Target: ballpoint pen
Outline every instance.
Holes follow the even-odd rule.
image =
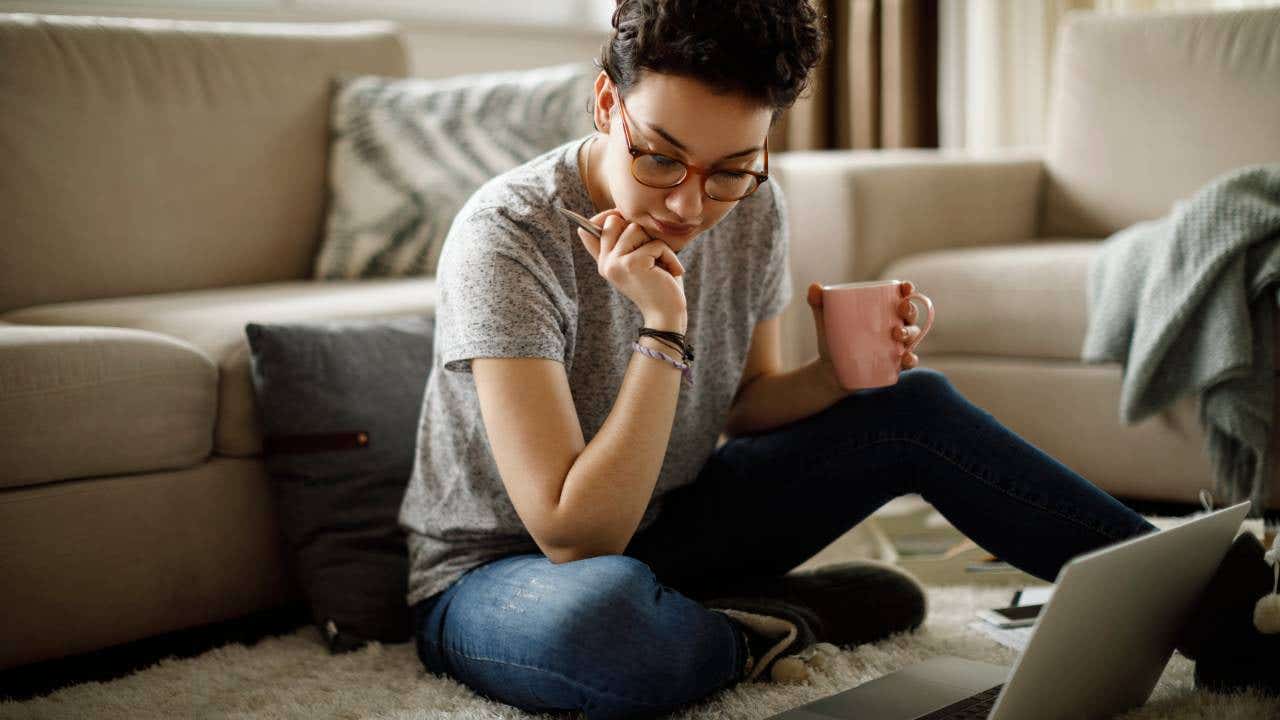
[[[593,223],[587,218],[575,212],[557,205],[556,209],[576,224],[598,239],[601,237],[602,229]]]

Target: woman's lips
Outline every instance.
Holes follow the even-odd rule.
[[[654,221],[660,232],[670,235],[684,235],[689,233],[697,226],[693,225],[671,225],[654,218]]]

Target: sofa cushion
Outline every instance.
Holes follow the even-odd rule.
[[[1032,358],[1051,358],[1079,360],[1087,322],[1086,287],[1090,261],[1101,245],[1096,241],[1062,240],[1035,240],[1025,244],[955,249],[921,253],[902,258],[889,265],[881,277],[911,281],[936,304],[935,325],[918,350],[921,356],[962,354]]]
[[[407,74],[408,59],[396,26],[386,22],[314,23],[227,22],[10,14],[0,16],[0,209],[7,241],[0,244],[0,311],[52,303],[308,278],[323,218],[330,78],[339,73]]]
[[[407,547],[396,518],[414,462],[421,397],[432,365],[434,322],[429,316],[316,323],[268,324],[249,323],[245,329],[252,352],[252,376],[265,433],[265,464],[274,481],[276,503],[294,571],[311,609],[313,619],[333,652],[354,650],[369,641],[404,642],[411,636],[409,609],[406,603],[408,568]]]
[[[1189,196],[1213,178],[1238,166],[1280,161],[1280,8],[1261,8],[1231,12],[1071,14],[1058,40],[1046,150],[1047,179],[1041,235],[1103,237],[1139,221],[1153,219],[1169,212],[1174,202]]]
[[[453,219],[469,196],[485,181],[563,143],[585,135],[592,129],[588,105],[598,71],[588,62],[525,70],[459,76],[441,79],[364,77],[341,78],[336,82],[331,114],[332,139],[329,170],[330,206],[323,243],[316,256],[313,277],[327,279],[434,274],[443,242]]]
[[[71,478],[177,469],[199,464],[211,453],[219,374],[213,361],[198,348],[175,338],[142,330],[96,327],[36,327],[0,325],[0,443],[0,488],[33,485]]]
[[[436,287],[434,278],[399,278],[356,281],[300,281],[38,306],[4,314],[0,320],[15,323],[46,325],[89,325],[139,328],[185,340],[216,362],[219,370],[214,452],[230,456],[253,456],[262,453],[262,439],[250,378],[249,349],[243,329],[248,322],[284,322],[435,314]]]

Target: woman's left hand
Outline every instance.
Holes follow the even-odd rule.
[[[914,292],[914,285],[907,280],[898,285],[901,299],[897,308],[898,313],[905,323],[905,327],[896,327],[891,330],[893,340],[898,341],[901,352],[901,369],[910,369],[918,366],[919,358],[915,353],[906,349],[907,343],[915,340],[921,332],[919,327],[915,326],[917,311],[914,305],[906,298]],[[818,343],[819,358],[834,376],[824,331],[821,284],[811,283],[808,289],[807,300],[813,313]]]
[[[899,286],[901,299],[898,306],[898,312],[905,324],[903,328],[895,328],[891,331],[894,339],[900,342],[902,351],[901,366],[903,370],[914,368],[919,364],[919,358],[915,353],[907,350],[907,345],[916,341],[921,332],[920,328],[915,325],[918,311],[915,306],[908,298],[914,291],[913,283],[904,280]]]

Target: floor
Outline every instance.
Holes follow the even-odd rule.
[[[26,699],[46,694],[59,688],[84,682],[107,680],[125,676],[154,664],[165,657],[193,657],[213,648],[233,643],[252,645],[265,638],[290,634],[309,622],[305,607],[285,607],[238,619],[167,634],[76,656],[0,671],[0,699]],[[886,543],[899,533],[913,533],[931,524],[930,508],[917,497],[910,496],[892,501],[873,518],[850,531],[798,568],[804,569],[842,560],[871,557],[888,560]],[[980,549],[971,548],[944,558],[900,557],[893,561],[909,570],[928,586],[952,584],[1020,586],[1043,583],[1016,570],[973,572],[966,569],[987,555]],[[1197,509],[1189,506],[1129,502],[1131,507],[1145,514],[1176,516],[1187,514]]]

